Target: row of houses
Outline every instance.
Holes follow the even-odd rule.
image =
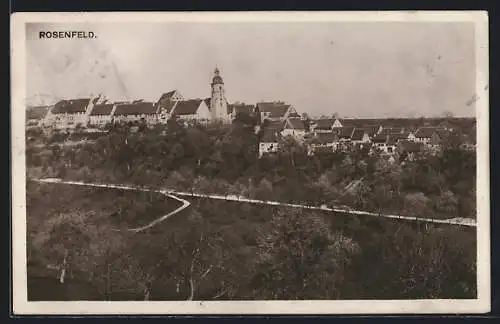
[[[384,126],[380,124],[365,124],[366,120],[346,119],[321,119],[310,121],[294,117],[283,120],[271,122],[263,129],[259,145],[259,157],[277,151],[279,142],[286,136],[291,136],[297,141],[307,146],[309,154],[313,154],[319,151],[332,151],[369,148],[371,152],[377,150],[387,156],[404,153],[411,157],[416,153],[428,149],[435,152],[441,148],[444,141],[452,134],[453,130],[437,126],[432,127],[426,126],[416,128],[412,127]],[[475,136],[464,138],[463,148],[473,150],[475,149]]]
[[[131,122],[142,121],[149,125],[165,123],[174,116],[179,120],[186,121],[195,121],[199,123],[206,123],[213,120],[211,110],[211,98],[184,99],[177,89],[169,92],[162,94],[157,102],[150,102],[139,100],[128,102],[108,102],[101,95],[93,98],[82,98],[62,100],[51,106],[30,107],[27,111],[27,120],[28,126],[34,126],[51,127],[59,129],[75,128],[78,124],[82,127],[100,127],[110,123]],[[238,114],[246,114],[250,116],[258,116],[261,120],[280,121],[299,116],[292,105],[277,101],[278,102],[260,102],[254,105],[236,102],[231,104],[227,103],[227,121],[233,121]]]
[[[194,99],[184,100],[175,90],[162,95],[158,102],[150,102],[139,100],[128,102],[116,102],[112,103],[107,101],[101,96],[97,96],[93,98],[82,98],[66,100],[61,100],[52,106],[40,107],[32,107],[28,109],[27,118],[28,126],[34,126],[51,127],[59,129],[73,128],[78,126],[85,127],[89,126],[98,127],[111,123],[122,122],[133,122],[142,121],[148,124],[164,123],[174,115],[185,120],[191,120],[195,119],[201,122],[210,120],[211,116],[209,107],[210,103],[210,98],[204,99]]]

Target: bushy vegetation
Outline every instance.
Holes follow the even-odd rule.
[[[148,299],[153,300],[284,299],[339,299],[476,298],[476,235],[473,228],[422,224],[270,206],[205,199],[189,199],[192,205],[177,215],[145,231],[135,234],[125,229],[141,226],[179,206],[177,202],[156,194],[104,189],[93,189],[63,185],[36,184],[27,180],[27,245],[29,282],[33,282],[52,265],[57,271],[47,275],[56,280],[66,276],[65,286],[71,281],[92,285],[93,297],[80,297],[66,291],[61,299],[92,298],[108,300]],[[51,177],[109,183],[125,183],[204,193],[214,193],[313,205],[345,205],[361,209],[431,218],[475,217],[475,153],[461,150],[459,143],[450,140],[437,155],[423,153],[413,161],[391,163],[382,157],[363,150],[309,155],[304,147],[288,138],[281,142],[278,153],[258,159],[259,134],[252,120],[238,119],[231,125],[184,126],[171,119],[167,126],[123,125],[108,126],[105,133],[86,134],[81,130],[48,134],[33,129],[29,131],[26,154],[28,178]]]
[[[141,218],[150,218],[149,211],[160,203],[146,195],[130,192],[125,199],[118,199],[126,193],[116,190],[104,190],[57,184],[41,184],[27,182],[28,267],[32,277],[51,263],[67,270],[67,283],[56,285],[70,285],[71,281],[88,282],[96,293],[91,297],[103,300],[198,300],[259,299],[355,299],[366,298],[389,299],[424,298],[476,298],[475,231],[469,228],[428,226],[417,224],[395,223],[378,218],[365,219],[349,216],[269,206],[262,206],[206,199],[191,200],[192,205],[181,213],[143,232],[116,231],[117,223],[110,216],[118,210],[131,212],[127,222],[136,222]],[[65,299],[86,298],[66,293]],[[165,202],[165,213],[176,207]],[[58,280],[62,273],[58,270],[51,275]]]
[[[346,152],[323,152],[310,156],[305,147],[288,138],[282,141],[278,153],[258,159],[258,145],[260,133],[254,131],[255,122],[237,119],[231,126],[215,125],[186,127],[172,119],[166,126],[158,125],[151,129],[145,126],[115,125],[107,127],[108,133],[96,135],[92,142],[69,147],[56,144],[61,133],[46,137],[44,147],[28,146],[27,159],[29,176],[53,176],[73,179],[137,184],[208,193],[237,194],[257,198],[315,205],[345,205],[366,210],[415,215],[432,218],[475,217],[475,180],[476,164],[475,153],[460,149],[459,136],[452,137],[444,146],[440,154],[435,155],[424,152],[418,156],[416,160],[391,163],[379,155],[370,155],[368,150],[353,150]],[[70,136],[78,137],[76,132]]]

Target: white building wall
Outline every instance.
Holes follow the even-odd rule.
[[[336,119],[333,124],[332,127],[333,128],[339,128],[343,127],[343,126],[339,120],[337,119]]]
[[[262,157],[263,154],[273,152],[277,152],[278,150],[278,142],[260,142],[259,145],[259,158]]]
[[[102,126],[112,122],[112,116],[110,115],[91,115],[89,118],[89,125]]]
[[[287,136],[291,136],[297,139],[303,139],[306,133],[305,130],[298,130],[285,128],[281,133],[284,137]]]

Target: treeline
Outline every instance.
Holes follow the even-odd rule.
[[[123,182],[207,193],[234,194],[257,198],[315,205],[346,205],[367,210],[393,212],[430,217],[475,217],[476,210],[475,195],[476,162],[475,153],[460,149],[459,134],[451,137],[438,155],[423,152],[413,161],[398,161],[392,164],[379,155],[370,155],[368,150],[354,150],[347,152],[321,152],[312,156],[307,154],[307,149],[290,138],[284,139],[280,144],[279,153],[258,158],[258,147],[260,132],[255,131],[255,121],[238,118],[231,126],[217,125],[186,127],[172,119],[167,125],[149,128],[144,125],[135,126],[119,125],[108,126],[108,134],[101,134],[91,143],[68,147],[53,144],[55,137],[65,136],[57,133],[43,139],[46,144],[45,150],[28,144],[27,155],[28,170],[32,176],[53,176],[83,180]]]
[[[104,195],[102,191],[71,186],[27,183],[28,275],[35,273],[34,269],[53,263],[59,271],[52,276],[60,279],[63,267],[67,271],[65,283],[56,285],[71,285],[71,280],[86,281],[94,288],[94,298],[104,300],[208,300],[341,299],[476,298],[475,232],[467,228],[412,225],[375,219],[361,221],[355,217],[326,216],[318,213],[296,209],[223,202],[214,200],[193,200],[191,206],[180,215],[143,232],[135,234],[113,230],[114,226],[109,217],[112,210],[124,206],[133,210],[147,210],[149,205],[155,203],[144,196],[128,197],[134,204],[127,204],[125,200],[114,200],[112,194],[121,195],[118,190]],[[137,217],[145,216],[137,212]]]

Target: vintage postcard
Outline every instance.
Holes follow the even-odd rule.
[[[485,11],[441,12],[327,12],[17,13],[12,16],[12,176],[13,312],[17,314],[351,314],[482,313],[490,311],[490,270],[488,82],[488,16]]]

